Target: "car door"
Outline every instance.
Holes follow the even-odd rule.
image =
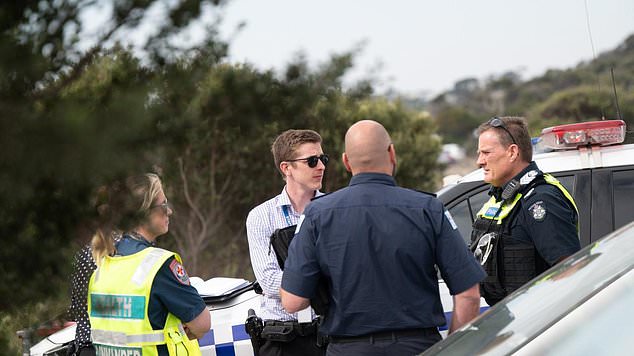
[[[597,240],[604,235],[621,227],[634,220],[634,210],[632,207],[634,200],[634,166],[625,166],[621,167],[611,167],[592,170],[592,194],[591,198],[592,210],[592,222],[589,242]]]

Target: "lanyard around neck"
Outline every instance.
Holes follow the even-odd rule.
[[[287,223],[289,227],[290,226],[293,225],[290,218],[290,214],[288,209],[288,205],[282,205],[282,209]]]

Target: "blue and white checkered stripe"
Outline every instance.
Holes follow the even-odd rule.
[[[238,325],[232,325],[230,329],[226,327],[220,328],[210,330],[204,337],[199,340],[199,344],[203,355],[210,356],[249,356],[253,355],[253,351],[250,339],[243,324]],[[445,316],[448,322],[451,320],[452,312],[446,312]],[[447,330],[447,324],[438,328],[441,331]],[[480,308],[480,313],[485,311],[490,307],[486,306]]]
[[[210,330],[203,338],[199,339],[199,343],[203,355],[208,356],[253,356],[253,351],[249,336],[246,332],[244,324],[237,325],[232,325],[231,328],[226,327],[222,327]]]

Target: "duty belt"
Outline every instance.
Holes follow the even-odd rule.
[[[287,328],[294,331],[297,335],[302,336],[307,336],[312,335],[317,333],[319,326],[317,319],[309,323],[299,323],[296,321],[285,321],[267,320],[263,323],[265,327],[274,327]]]
[[[431,327],[427,328],[406,329],[400,330],[384,331],[367,334],[356,336],[330,336],[330,342],[333,343],[366,342],[373,343],[374,341],[385,340],[389,340],[396,341],[400,338],[405,337],[423,337],[440,335],[436,327]]]

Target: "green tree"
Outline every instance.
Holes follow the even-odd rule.
[[[458,143],[464,145],[474,137],[471,134],[483,120],[483,118],[474,115],[467,110],[463,108],[455,106],[445,106],[437,110],[434,119],[438,128],[438,134],[442,136],[444,143]]]
[[[453,89],[437,96],[430,104],[429,110],[436,121],[444,123],[438,127],[442,135],[449,136],[443,132],[448,112],[452,118],[469,116],[477,118],[482,122],[494,115],[527,116],[530,126],[536,129],[561,123],[567,123],[601,117],[617,118],[612,79],[612,71],[620,103],[621,116],[627,121],[631,120],[629,98],[634,87],[634,35],[631,35],[621,44],[614,49],[603,53],[591,61],[583,62],[572,68],[562,69],[549,69],[543,75],[524,81],[516,74],[511,72],[500,75],[492,75],[481,86],[475,79],[467,79],[457,82]]]
[[[605,119],[618,119],[616,101],[612,93],[604,92],[598,93],[595,87],[585,86],[581,86],[559,92],[553,95],[546,101],[532,108],[528,117],[531,121],[531,127],[541,130],[541,128],[567,123],[590,121]],[[620,115],[630,127],[634,124],[634,95],[621,88],[620,92],[619,101]]]
[[[243,224],[249,209],[278,192],[284,184],[272,162],[270,144],[279,133],[290,128],[312,128],[322,133],[325,151],[334,157],[326,176],[324,190],[331,191],[345,186],[350,178],[339,161],[345,132],[354,121],[369,118],[382,122],[391,133],[400,159],[397,179],[403,186],[431,190],[437,177],[436,157],[440,146],[431,120],[425,114],[407,109],[404,105],[372,97],[372,84],[365,80],[348,89],[342,89],[342,78],[353,65],[354,52],[337,55],[317,68],[309,68],[306,58],[296,58],[281,74],[222,62],[228,46],[217,40],[211,28],[206,41],[191,48],[174,45],[179,31],[201,15],[202,6],[218,4],[213,1],[182,1],[167,9],[165,22],[139,49],[113,44],[142,23],[149,9],[164,2],[125,0],[114,2],[110,20],[92,48],[84,52],[78,48],[81,32],[80,13],[97,4],[93,1],[65,0],[50,2],[27,2],[0,5],[0,109],[4,114],[0,121],[0,136],[3,146],[0,168],[0,231],[3,241],[1,273],[6,277],[0,291],[0,310],[4,313],[19,306],[22,310],[2,319],[0,349],[15,351],[15,345],[6,345],[18,328],[55,316],[66,297],[67,278],[73,253],[90,237],[95,213],[90,204],[96,187],[131,172],[153,170],[162,174],[170,201],[175,205],[171,235],[160,240],[183,255],[192,273],[207,277],[214,275],[245,276],[251,273]]]
[[[73,253],[78,247],[73,241],[90,236],[92,212],[90,208],[91,195],[99,184],[145,164],[147,152],[152,150],[152,131],[156,126],[151,117],[145,114],[153,72],[143,69],[130,54],[112,47],[115,42],[121,41],[145,19],[149,9],[164,2],[125,0],[109,3],[90,0],[60,0],[56,1],[19,1],[3,2],[0,6],[0,110],[0,141],[3,145],[0,161],[0,233],[4,248],[0,252],[0,272],[4,277],[0,293],[0,312],[3,316],[0,348],[6,353],[14,353],[15,345],[9,346],[9,340],[15,339],[14,331],[38,320],[44,320],[62,311],[54,307],[60,303],[50,302],[51,309],[36,306],[49,299],[66,299],[67,279]],[[189,0],[173,3],[163,11],[166,20],[160,23],[157,34],[150,36],[141,46],[150,65],[157,68],[173,60],[173,56],[188,55],[190,48],[180,47],[173,51],[168,49],[179,31],[201,15],[203,6],[210,6],[218,2]],[[113,11],[102,12],[107,16],[104,28],[91,38],[93,47],[82,51],[79,41],[83,34],[82,12],[92,7],[106,5]],[[38,316],[21,313],[15,318],[7,312],[17,307],[39,311]],[[224,48],[221,43],[215,42],[211,31],[206,44],[219,43],[214,48],[220,53]]]
[[[164,240],[184,255],[190,273],[206,277],[215,275],[238,276],[251,276],[244,224],[248,210],[277,193],[285,185],[273,163],[270,147],[274,138],[288,128],[312,128],[322,134],[324,150],[333,157],[325,178],[324,191],[332,191],[347,185],[349,177],[340,161],[344,134],[351,123],[364,118],[373,118],[384,123],[391,131],[403,157],[412,156],[401,161],[398,177],[412,187],[431,189],[436,178],[435,162],[438,152],[438,140],[432,135],[433,125],[428,117],[406,109],[402,104],[369,98],[370,89],[366,82],[348,91],[341,90],[341,80],[351,63],[349,54],[343,54],[313,70],[309,69],[304,59],[300,58],[289,66],[282,77],[269,71],[260,72],[247,65],[220,65],[199,67],[198,61],[183,63],[170,69],[150,109],[157,117],[164,135],[159,155],[170,201],[176,206],[170,233],[174,238]]]

